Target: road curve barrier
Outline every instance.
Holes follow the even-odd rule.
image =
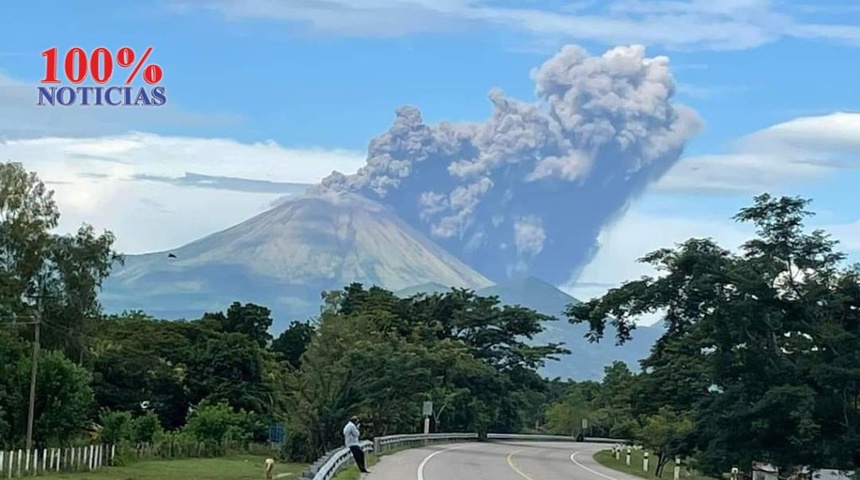
[[[404,434],[376,437],[371,441],[365,441],[361,443],[362,449],[367,453],[374,452],[377,456],[388,452],[436,443],[443,443],[465,441],[476,441],[480,439],[479,434],[475,433],[434,433],[430,434]],[[330,480],[345,467],[353,464],[352,455],[348,447],[342,447],[328,452],[306,469],[298,479],[303,480]],[[488,441],[564,441],[569,442],[576,441],[574,437],[568,436],[533,434],[517,434],[489,433],[485,436]],[[616,444],[625,440],[596,437],[584,437],[583,442]]]
[[[433,443],[443,443],[447,442],[477,440],[479,435],[475,433],[435,433],[431,434],[406,434],[377,437],[372,441],[365,441],[361,443],[362,449],[367,453],[373,452],[378,455],[391,450],[421,446]],[[300,478],[302,480],[330,480],[345,467],[353,463],[352,455],[348,447],[341,448],[328,452],[305,470]]]

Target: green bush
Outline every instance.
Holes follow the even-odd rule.
[[[133,419],[129,439],[133,443],[151,443],[159,441],[164,435],[163,428],[157,415],[151,412],[148,412],[143,415]]]
[[[235,413],[231,407],[225,402],[220,402],[215,404],[202,404],[194,411],[189,414],[186,424],[183,428],[181,432],[191,435],[201,442],[213,442],[220,443],[226,440],[231,436],[235,434],[234,430],[240,425],[241,421],[240,415]]]
[[[101,421],[102,427],[99,433],[99,438],[102,443],[111,444],[118,444],[125,440],[130,440],[132,433],[134,420],[131,413],[122,411],[114,411],[104,410],[101,415]]]

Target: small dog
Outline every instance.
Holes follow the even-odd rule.
[[[265,476],[266,480],[272,480],[273,478],[273,471],[275,463],[275,460],[271,458],[267,458],[265,461]]]

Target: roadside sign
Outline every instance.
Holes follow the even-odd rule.
[[[433,405],[432,401],[425,401],[423,404],[423,416],[427,417],[432,416],[433,412]]]

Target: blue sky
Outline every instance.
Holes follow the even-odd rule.
[[[851,1],[683,0],[544,1],[436,0],[278,0],[101,1],[16,2],[5,7],[0,39],[0,139],[0,154],[25,163],[55,184],[70,226],[83,220],[117,232],[121,246],[131,252],[168,248],[229,225],[267,207],[271,196],[171,186],[108,182],[130,174],[181,175],[185,172],[310,183],[334,168],[347,169],[359,166],[369,139],[387,130],[399,105],[419,106],[426,121],[480,121],[492,111],[486,94],[494,86],[521,100],[535,101],[530,72],[566,44],[579,44],[596,56],[617,45],[645,44],[648,56],[668,55],[678,88],[676,100],[697,110],[706,128],[689,144],[672,180],[676,188],[654,188],[635,202],[627,216],[607,231],[606,246],[579,279],[583,284],[610,284],[641,271],[629,266],[631,259],[658,245],[701,233],[731,242],[744,236],[726,219],[755,192],[767,190],[814,197],[820,225],[833,226],[850,249],[860,249],[860,198],[853,188],[860,179],[860,98],[856,87],[860,71],[860,4]],[[50,47],[155,47],[151,59],[163,66],[170,105],[157,112],[94,112],[34,110],[35,86],[44,69],[40,52]],[[128,167],[110,169],[107,181],[82,174],[93,164],[67,158],[70,152],[111,152],[128,157]],[[731,173],[724,182],[739,182],[732,191],[714,191],[700,169],[682,169],[684,162]],[[175,224],[176,228],[153,235],[154,226]],[[214,201],[226,206],[216,213],[206,206]]]

